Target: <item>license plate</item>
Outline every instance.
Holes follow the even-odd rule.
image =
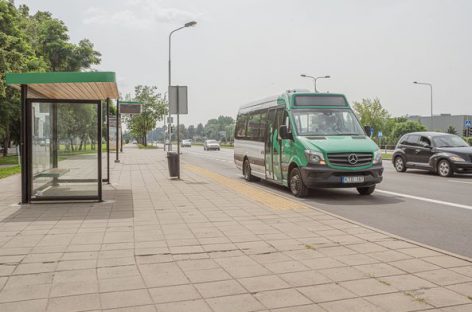
[[[343,176],[341,180],[343,184],[356,183],[363,183],[364,181],[364,176]]]

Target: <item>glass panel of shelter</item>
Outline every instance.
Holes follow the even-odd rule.
[[[81,198],[98,197],[98,145],[103,142],[97,142],[97,111],[101,107],[95,103],[65,103],[32,101],[30,106],[32,115],[31,136],[31,165],[32,171],[31,200],[62,197]]]

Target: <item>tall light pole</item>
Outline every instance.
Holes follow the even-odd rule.
[[[173,33],[174,33],[182,29],[195,26],[198,23],[195,21],[191,21],[176,29],[170,32],[169,37],[169,50],[168,71],[168,85],[170,88],[171,84],[171,40]],[[169,143],[169,147],[168,151],[172,151],[172,145],[171,140],[172,136],[171,129],[171,124],[170,119],[171,115],[170,106],[169,107],[169,115],[168,113],[169,119],[168,125]],[[176,143],[179,144],[179,142]]]
[[[431,131],[434,131],[434,127],[433,110],[433,88],[431,83],[423,82],[414,81],[413,83],[415,84],[422,85],[426,85],[430,87],[430,97],[431,121]]]
[[[316,77],[304,74],[301,74],[301,77],[307,78],[311,78],[313,79],[314,89],[315,93],[319,93],[317,89],[317,87],[316,83],[318,79],[329,78],[331,78],[331,76],[328,76],[330,75]]]

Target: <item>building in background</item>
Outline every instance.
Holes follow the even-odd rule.
[[[408,116],[407,118],[411,120],[418,121],[424,125],[428,130],[434,131],[447,132],[449,127],[453,127],[458,135],[463,135],[465,131],[466,127],[465,125],[467,120],[472,120],[472,115],[459,115],[443,114],[438,115],[433,115],[433,123],[434,129],[431,128],[431,116],[417,116],[419,115]]]

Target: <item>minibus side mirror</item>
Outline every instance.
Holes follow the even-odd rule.
[[[281,125],[279,128],[279,135],[281,139],[288,139],[293,140],[293,138],[292,133],[288,132],[288,129],[286,125]]]
[[[364,125],[364,131],[366,135],[370,137],[371,135],[371,127],[368,125]]]

